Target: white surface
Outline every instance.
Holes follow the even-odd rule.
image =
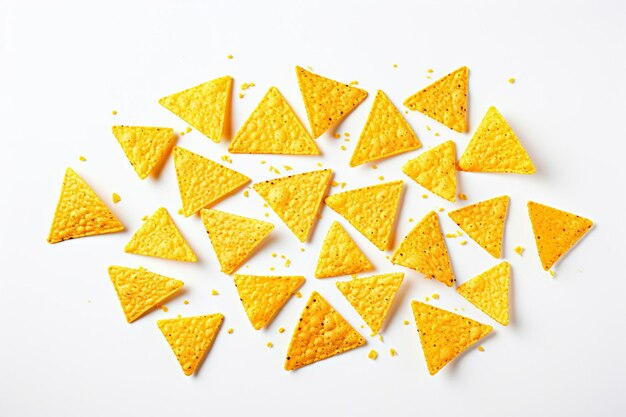
[[[289,2],[219,2],[109,1],[95,5],[77,1],[35,2],[0,0],[0,118],[3,128],[0,167],[2,190],[0,253],[0,416],[195,415],[381,415],[530,416],[625,415],[624,302],[626,286],[619,258],[623,256],[624,222],[625,59],[626,19],[624,2],[447,2],[389,2],[384,8],[372,6],[382,2],[315,2],[294,6]],[[460,156],[471,134],[457,134],[416,112],[406,116],[425,146],[419,151],[351,170],[347,164],[377,89],[383,89],[399,107],[406,97],[429,83],[426,69],[434,68],[433,80],[462,65],[470,66],[470,132],[474,131],[489,105],[496,105],[517,132],[539,171],[534,176],[459,174],[460,188],[472,203],[505,193],[512,197],[503,252],[513,268],[512,324],[499,326],[447,287],[389,263],[373,245],[347,225],[348,231],[377,266],[376,272],[405,271],[406,278],[381,342],[359,327],[363,322],[333,285],[339,279],[316,280],[312,275],[321,243],[331,222],[341,217],[326,207],[310,242],[302,246],[253,191],[247,200],[240,193],[215,207],[264,219],[265,211],[277,226],[272,239],[241,272],[305,274],[304,298],[291,300],[267,330],[257,332],[250,327],[230,278],[221,274],[200,220],[176,215],[180,203],[171,159],[158,180],[139,181],[110,132],[112,124],[166,125],[182,131],[187,125],[156,103],[159,97],[225,74],[235,76],[235,94],[243,81],[256,83],[243,100],[235,98],[233,127],[235,132],[270,85],[277,85],[304,121],[305,115],[294,72],[295,64],[312,66],[316,72],[344,81],[357,80],[371,95],[337,131],[351,133],[349,144],[325,135],[317,141],[324,157],[300,157],[233,155],[233,166],[258,181],[273,177],[267,167],[291,165],[299,172],[316,169],[317,161],[336,170],[335,180],[348,182],[348,188],[379,183],[378,176],[408,181],[397,230],[396,244],[430,208],[458,208],[466,203],[449,204],[409,181],[399,170],[404,161],[449,138],[456,141]],[[310,291],[318,290],[369,340],[367,346],[291,373],[282,370],[287,343]],[[465,315],[495,326],[495,334],[482,342],[484,354],[473,348],[434,377],[429,377],[408,304],[438,292],[438,307],[465,309]],[[112,208],[127,227],[127,232],[49,245],[45,242],[66,166],[72,166],[108,203],[114,190],[124,199]],[[540,268],[525,207],[529,198],[592,218],[597,225],[557,267],[555,280]],[[185,280],[185,293],[167,304],[169,312],[155,311],[130,326],[125,321],[105,269],[111,264],[143,267]],[[196,377],[186,379],[155,324],[155,319],[221,311],[227,316],[221,333]],[[124,254],[123,247],[145,216],[165,205],[201,260],[188,264]],[[471,241],[447,240],[458,281],[463,282],[498,262]],[[219,161],[229,141],[216,145],[195,131],[181,138],[178,144]],[[443,232],[454,232],[455,224],[442,212]],[[285,254],[292,262],[290,269],[269,254]],[[372,347],[381,354],[375,363],[366,357]],[[521,258],[512,251],[517,244],[527,248]],[[390,346],[400,355],[389,357]]]

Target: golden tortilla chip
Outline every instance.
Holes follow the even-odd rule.
[[[337,287],[368,325],[374,334],[379,332],[404,277],[404,273],[391,273],[356,279],[336,283]]]
[[[535,174],[535,168],[529,156],[506,121],[495,107],[490,107],[473,136],[458,163],[461,171]]]
[[[158,326],[176,356],[179,363],[185,375],[189,376],[195,373],[212,345],[223,322],[224,316],[218,313],[209,315],[161,320],[156,321]]]
[[[430,279],[434,278],[450,287],[454,284],[455,280],[447,248],[441,230],[438,215],[434,212],[430,212],[410,231],[393,254],[392,259],[392,263],[404,266],[422,273],[425,277]]]
[[[120,266],[109,266],[108,272],[128,322],[131,323],[145,314],[178,291],[185,284],[178,280],[153,273],[143,268],[133,269]]]
[[[255,109],[236,134],[228,149],[232,153],[265,154],[313,155],[319,155],[319,150],[310,135],[279,91],[276,87],[271,87]]]
[[[124,227],[121,223],[83,179],[70,168],[66,169],[61,192],[47,241],[52,244],[70,239],[116,232],[123,231]]]
[[[424,354],[430,374],[434,375],[448,363],[461,353],[493,330],[491,326],[483,324],[463,316],[426,304],[413,300],[411,304]]]
[[[325,238],[321,249],[315,273],[315,278],[323,278],[354,274],[361,272],[372,270],[374,267],[341,225],[341,224],[335,221],[331,226],[328,233]]]
[[[332,170],[327,169],[279,178],[252,185],[254,189],[268,204],[284,222],[300,241],[305,242],[316,220],[320,205],[327,192],[332,175]]]
[[[374,161],[389,157],[420,148],[421,143],[406,120],[385,94],[382,90],[378,90],[376,97],[350,162],[350,166],[354,167],[370,161]]]
[[[134,254],[143,255],[188,262],[197,262],[196,255],[185,240],[166,209],[161,207],[147,220],[141,226],[128,243],[125,248],[125,252]]]
[[[201,212],[202,221],[208,234],[221,267],[221,271],[227,274],[230,274],[237,270],[256,248],[274,228],[273,224],[251,218],[244,217],[220,211],[203,209]]]
[[[313,292],[307,303],[293,334],[288,350],[285,365],[285,370],[294,370],[313,363],[361,346],[367,342],[319,293]]]
[[[537,203],[530,201],[528,203],[528,210],[535,238],[539,256],[545,271],[549,270],[577,241],[583,237],[593,224],[591,220],[584,218],[580,216]]]
[[[229,129],[230,119],[229,121],[231,102],[232,79],[229,75],[203,83],[191,88],[160,99],[159,103],[185,121],[214,142],[219,143]]]
[[[253,327],[258,330],[264,327],[272,321],[276,315],[297,290],[304,284],[305,278],[301,276],[264,276],[242,275],[235,274],[234,280],[239,296],[248,317]]]
[[[468,83],[469,69],[466,67],[462,67],[438,80],[405,100],[404,105],[413,110],[419,111],[458,132],[463,133],[467,131],[467,109]]]
[[[315,74],[297,66],[296,71],[299,86],[305,106],[310,125],[315,138],[319,137],[331,127],[337,124],[355,109],[368,95],[367,91]]]
[[[419,184],[435,194],[451,202],[455,202],[457,185],[456,176],[456,153],[454,141],[447,141],[409,161],[402,168],[403,172]]]
[[[183,148],[174,146],[174,161],[182,204],[183,214],[187,217],[206,207],[217,203],[248,183],[250,179],[244,175]]]
[[[451,219],[476,242],[494,257],[498,258],[501,256],[505,222],[507,215],[509,200],[509,196],[501,196],[488,200],[484,201],[449,212],[448,214]]]
[[[362,234],[381,250],[387,250],[393,239],[393,227],[403,186],[403,181],[396,181],[352,190],[329,196],[324,200],[327,205],[346,219]]]
[[[165,157],[168,152],[171,148],[176,138],[173,129],[169,128],[159,127],[127,126],[113,126],[112,131],[125,153],[129,161],[140,178],[145,179],[159,164]]]
[[[492,318],[501,324],[506,326],[509,322],[509,297],[510,275],[510,266],[508,262],[501,262],[501,263],[477,276],[457,287],[457,292],[466,299]]]

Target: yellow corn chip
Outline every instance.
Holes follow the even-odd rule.
[[[336,220],[331,226],[322,246],[319,257],[315,273],[315,278],[323,278],[354,274],[361,272],[372,270],[374,268],[369,260],[358,247],[345,230]]]
[[[513,131],[505,120],[495,107],[490,107],[473,136],[459,161],[459,169],[463,171],[535,174],[535,167]]]
[[[302,68],[297,65],[296,72],[299,86],[305,106],[310,125],[315,138],[319,137],[331,127],[337,124],[356,108],[368,95],[366,91],[346,84],[340,83],[334,80],[317,75]]]
[[[392,263],[404,266],[420,272],[430,279],[434,278],[450,287],[454,284],[455,280],[450,260],[444,238],[442,234],[438,217],[435,212],[430,212],[410,231],[393,254],[392,259]]]
[[[237,270],[242,263],[247,259],[256,248],[274,228],[273,224],[251,218],[244,217],[220,211],[203,209],[201,212],[202,221],[208,234],[221,267],[222,272],[230,274]]]
[[[457,186],[456,175],[456,155],[455,144],[451,141],[447,141],[409,161],[402,168],[403,172],[419,184],[435,194],[447,200],[452,202],[456,201],[456,190]]]
[[[329,196],[325,200],[326,204],[349,221],[355,228],[381,250],[386,250],[392,242],[393,227],[403,186],[403,181],[396,181],[352,190]]]
[[[355,149],[350,162],[350,166],[354,167],[370,161],[374,161],[389,157],[420,148],[421,143],[406,120],[385,94],[383,91],[379,90]]]
[[[174,161],[182,204],[183,214],[187,217],[208,206],[215,204],[245,185],[250,181],[248,177],[238,172],[203,157],[183,148],[174,147]]]
[[[506,326],[509,322],[509,295],[510,273],[510,266],[507,261],[501,263],[477,276],[457,287],[457,292],[466,299],[492,318],[501,324]]]
[[[365,344],[365,340],[318,292],[313,292],[307,303],[293,334],[288,350],[285,365],[285,370],[294,370],[313,363],[361,346]]]
[[[395,296],[404,278],[404,273],[391,273],[356,279],[336,283],[337,287],[368,325],[374,334],[379,332]]]
[[[196,372],[200,364],[210,349],[222,324],[224,316],[218,313],[209,315],[161,320],[157,321],[158,326],[176,356],[179,363],[185,375],[189,376]]]
[[[463,316],[426,304],[413,300],[411,304],[414,315],[422,347],[430,374],[434,375],[448,363],[461,353],[493,330],[491,326],[483,324]]]
[[[232,79],[229,75],[203,83],[191,88],[160,99],[159,103],[213,141],[219,143],[229,130],[232,83]]]
[[[124,227],[121,223],[83,179],[78,176],[70,167],[66,169],[61,192],[47,241],[52,244],[70,239],[103,234],[123,231]]]
[[[501,196],[488,200],[484,201],[452,211],[448,213],[449,217],[464,231],[483,248],[493,256],[497,258],[501,256],[503,236],[509,201],[509,196]]]
[[[592,221],[583,217],[530,201],[528,203],[528,210],[535,238],[539,256],[545,271],[549,270],[578,240],[582,238],[593,225]]]
[[[462,67],[438,80],[405,100],[404,105],[410,109],[419,111],[458,132],[463,133],[467,131],[467,105],[469,69],[466,67]]]
[[[144,222],[125,247],[125,252],[135,254],[196,263],[197,259],[195,254],[183,237],[166,209],[162,207],[158,209],[149,219]]]
[[[118,297],[127,320],[130,323],[136,320],[178,291],[183,286],[183,282],[178,280],[153,273],[143,268],[133,269],[120,266],[109,266],[108,272]]]
[[[279,91],[276,87],[271,87],[255,109],[244,123],[235,136],[229,147],[230,153],[269,154],[310,155],[319,155],[319,150],[310,135]]]
[[[273,319],[295,292],[301,287],[305,280],[303,276],[263,276],[241,275],[235,274],[234,280],[239,296],[248,317],[253,327],[258,330],[264,327],[273,320]]]
[[[162,161],[173,145],[176,137],[172,128],[158,127],[126,126],[113,126],[112,131],[114,135],[123,149],[129,161],[141,179],[145,179],[155,168]]]
[[[311,229],[316,221],[316,215],[323,199],[327,192],[332,175],[332,170],[327,169],[279,178],[255,184],[253,188],[269,205],[297,237],[300,241],[305,242],[309,235]]]

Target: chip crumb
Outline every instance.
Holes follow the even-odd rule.
[[[373,166],[372,164],[372,169],[378,169],[378,167],[375,163]]]
[[[245,82],[241,84],[240,89],[242,90],[246,90],[250,88],[255,86],[255,84],[251,82],[252,83],[247,83]]]
[[[161,306],[161,310],[164,312],[168,312],[169,310],[167,306]]]
[[[409,321],[408,320],[404,320],[403,323],[405,325],[409,325]]]
[[[444,210],[444,208],[442,207],[438,209],[439,212],[443,212]]]
[[[188,300],[184,300],[183,303],[184,305],[188,305],[189,303],[189,301]]]
[[[297,292],[296,292],[295,296],[298,298],[302,298],[302,295],[300,291],[299,291]]]
[[[261,160],[260,163],[261,164],[266,164],[266,161],[265,160]]]
[[[331,186],[336,187],[340,184],[338,182],[333,180],[331,183]]]
[[[179,208],[178,210],[178,214],[181,215],[183,215],[183,211],[182,208]],[[145,217],[146,221],[148,217],[146,215]]]
[[[114,115],[114,116],[118,114],[119,113],[115,110],[112,110],[112,115]]]
[[[232,164],[232,158],[228,155],[223,155],[221,158],[221,160]]]
[[[436,137],[440,136],[439,132],[435,132],[434,135]]]
[[[285,329],[282,327],[281,326],[278,330],[279,333],[284,333]]]
[[[383,342],[383,338],[382,334],[378,334],[379,338],[379,341],[382,342]]]
[[[430,300],[430,299],[427,295],[425,298],[425,302],[429,302]]]
[[[305,248],[300,248],[301,253],[302,252],[305,252]]]
[[[273,343],[271,342],[267,342],[267,347],[269,348],[273,348]]]
[[[265,217],[269,217],[269,213],[267,211],[265,214]]]
[[[525,249],[523,247],[519,246],[518,246],[514,248],[514,250],[518,255],[522,256],[523,253]]]
[[[467,242],[468,241],[464,240],[459,242],[462,246],[467,244]]]
[[[380,176],[377,178],[381,181],[383,181],[385,179],[384,176]]]
[[[467,195],[463,193],[459,193],[458,196],[460,200],[466,200],[468,199]]]
[[[187,132],[185,133],[189,133],[193,130],[192,129],[191,127],[187,127],[185,131]]]
[[[515,78],[509,78],[508,81],[508,83],[513,84],[517,81],[516,80]]]
[[[273,267],[268,268],[271,270],[269,271],[273,271],[276,269]]]
[[[398,68],[398,64],[393,64],[393,68]]]
[[[335,136],[333,137],[337,139],[341,138],[341,134],[337,133],[336,133],[332,136]]]
[[[349,85],[354,86],[359,84],[359,82],[355,80],[354,81],[350,81]]]
[[[317,165],[318,167],[322,167],[322,163],[320,162],[318,162]]]
[[[483,352],[485,351],[484,347],[481,345],[477,347],[478,351]]]
[[[368,357],[369,358],[373,360],[376,360],[378,356],[378,354],[376,350],[373,349],[369,352]]]
[[[413,218],[409,218],[408,221],[412,223],[414,220]]]
[[[228,334],[232,334],[234,331],[234,329],[233,328],[229,328],[228,330]]]
[[[455,238],[458,236],[455,234],[446,233],[445,236],[447,238]]]
[[[430,131],[431,130],[430,126],[426,125],[427,130]]]
[[[227,59],[233,59],[233,55],[232,54],[228,54],[230,55],[227,55]]]
[[[555,277],[555,273],[554,271],[550,269],[549,272],[552,277]]]
[[[112,200],[115,205],[121,201],[121,197],[117,193],[113,192],[115,193],[112,193]]]
[[[177,314],[177,318],[182,318],[182,314]]]
[[[287,259],[284,265],[286,267],[290,267],[291,263],[291,260],[289,259]]]
[[[346,182],[341,182],[340,185],[342,189],[345,188],[346,184]]]
[[[394,357],[395,356],[397,355],[397,351],[393,348],[390,348],[390,356]]]
[[[244,197],[248,198],[249,196],[249,192],[248,190],[244,190],[243,195]]]
[[[213,289],[212,290],[211,294],[214,296],[219,295],[219,292],[217,290]]]
[[[342,152],[343,151],[347,150],[346,149],[346,148],[343,144],[341,147]]]
[[[142,217],[142,219],[140,220],[145,221],[150,217],[148,215],[144,215],[146,216]]]
[[[282,167],[286,170],[284,171],[290,171],[294,169],[290,166],[285,165]]]
[[[79,156],[79,160],[82,162],[88,161],[87,160],[84,156],[80,155],[82,156]]]
[[[348,132],[344,132],[344,136],[346,137],[350,137],[350,133]]]
[[[438,300],[440,297],[438,293],[433,293],[432,296],[433,299]]]
[[[179,135],[180,133],[180,136],[184,136],[185,134],[185,132],[184,131],[180,131]]]
[[[283,254],[282,254],[279,256],[283,259],[286,259],[286,256]]]
[[[431,68],[430,68],[426,71],[429,73],[433,73],[435,71]]]
[[[277,253],[272,253],[271,256],[273,257],[277,257]]]
[[[425,199],[429,198],[428,197],[428,195],[426,194],[422,194],[422,198]]]

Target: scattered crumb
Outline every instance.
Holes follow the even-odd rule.
[[[322,163],[320,162],[318,162],[317,165],[318,167],[322,167]]]
[[[395,356],[397,355],[397,351],[393,348],[390,348],[390,356],[394,357]]]
[[[518,246],[514,248],[514,250],[518,255],[522,256],[523,253],[525,249],[523,247],[519,246]]]
[[[350,137],[350,133],[346,132],[344,132],[344,136],[346,137]]]
[[[398,64],[393,64],[393,68],[398,68]]]
[[[300,248],[300,251],[303,252],[305,251],[305,248]]]
[[[404,320],[403,323],[404,325],[408,325],[409,323],[409,321],[408,320]]]
[[[314,72],[313,68],[311,66],[307,66],[308,69],[312,72]]]
[[[333,180],[331,183],[331,186],[335,187],[339,186],[339,183],[338,182]]]
[[[269,217],[269,213],[267,211],[265,214],[265,217]]]
[[[384,176],[380,176],[377,178],[381,181],[385,180],[384,179]]]
[[[284,333],[285,329],[282,327],[281,326],[278,330],[279,333]]]
[[[230,55],[227,55],[227,59],[233,59],[233,55],[232,54],[228,54]]]
[[[464,240],[460,242],[459,242],[462,246],[467,244],[467,242],[468,241]]]
[[[332,136],[335,136],[333,137],[337,139],[341,138],[341,134],[337,133],[336,133]]]
[[[446,233],[445,236],[447,238],[455,238],[457,237],[456,234],[454,234]]]
[[[346,186],[346,182],[341,182],[340,185],[342,189]]]
[[[427,194],[423,194],[422,197],[423,199],[427,199],[428,197],[428,195]]]
[[[188,305],[189,303],[189,301],[188,300],[184,300],[183,303],[183,304]]]
[[[249,192],[248,190],[244,190],[244,191],[243,193],[244,197],[248,198],[249,196]]]
[[[549,270],[550,275],[553,277],[555,277],[555,272],[553,270]]]
[[[283,254],[282,253],[280,257],[283,259],[286,259],[285,255]]]
[[[191,127],[187,127],[185,131],[187,132],[185,133],[189,133],[193,130],[192,129]]]
[[[265,160],[261,160],[260,163],[262,164],[266,164],[266,161]]]
[[[372,164],[372,169],[377,169],[378,167],[375,163],[373,166]]]
[[[430,68],[426,71],[429,73],[433,73],[435,71],[431,68]]]
[[[273,271],[276,269],[273,267],[268,268],[271,270],[269,271]]]
[[[114,116],[118,114],[119,113],[115,110],[112,110],[112,115],[114,115]]]
[[[291,260],[289,259],[287,259],[284,265],[286,267],[290,267],[291,263]]]
[[[425,302],[429,302],[430,300],[430,299],[427,295],[425,298]]]
[[[344,141],[345,142],[350,142],[350,139],[349,138],[345,138]]]
[[[353,81],[352,81],[348,84],[351,85],[358,85],[359,83],[359,82],[355,80]]]
[[[483,352],[485,351],[484,347],[482,345],[477,347],[478,351]]]
[[[182,314],[177,314],[177,318],[182,318]]]
[[[229,328],[228,330],[228,334],[232,334],[234,331],[234,329],[233,328]]]
[[[439,132],[435,132],[434,135],[435,136],[437,137],[440,136]]]
[[[346,149],[346,147],[342,145],[341,148],[342,151],[345,151]]]
[[[88,160],[83,156],[79,156],[79,160],[82,162],[84,162]]]
[[[379,341],[382,342],[383,342],[383,338],[382,334],[377,335],[379,336]]]
[[[241,93],[239,93],[238,96],[241,100],[242,99],[245,97],[245,94]]]
[[[376,350],[373,349],[369,352],[368,357],[369,358],[373,360],[376,360],[378,356],[378,354]]]
[[[443,212],[444,210],[444,208],[442,207],[438,209],[439,212]]]
[[[276,253],[272,253],[271,255],[272,257],[276,257],[278,255]]]
[[[268,342],[267,345],[268,348],[273,348],[273,344],[272,342]]]
[[[121,201],[121,197],[117,193],[113,192],[115,193],[112,193],[112,200],[115,205]]]
[[[458,228],[457,231],[457,236],[461,237],[462,235],[463,237],[463,234]]]
[[[219,295],[219,292],[217,290],[213,289],[212,290],[211,294],[214,296]]]
[[[408,220],[409,222],[413,222],[415,220],[413,218],[409,218]]]
[[[147,215],[146,215],[140,220],[145,221],[149,218]]]
[[[294,169],[290,166],[285,165],[282,167],[286,170],[284,171],[290,171]]]
[[[360,328],[363,329],[364,327],[364,325],[360,325]]]
[[[255,86],[255,84],[251,82],[252,83],[245,83],[245,82],[241,84],[240,89],[243,90],[247,90],[247,89]]]
[[[436,300],[438,300],[440,297],[438,293],[434,293],[433,295],[432,293],[432,298]]]
[[[508,83],[513,84],[517,81],[516,80],[515,78],[509,78],[508,81]]]
[[[221,158],[221,160],[232,164],[232,158],[228,155],[223,155]]]
[[[164,312],[168,312],[169,310],[167,306],[161,306],[161,310]]]
[[[430,126],[426,125],[427,130],[430,131],[431,130]]]
[[[296,292],[295,296],[298,298],[302,298],[302,295],[300,291],[299,291],[297,292]]]
[[[468,199],[467,195],[463,193],[459,193],[458,196],[460,200],[466,200]]]
[[[178,210],[178,214],[181,215],[183,215],[183,211],[182,208],[179,208]],[[147,216],[146,217],[147,219]]]

